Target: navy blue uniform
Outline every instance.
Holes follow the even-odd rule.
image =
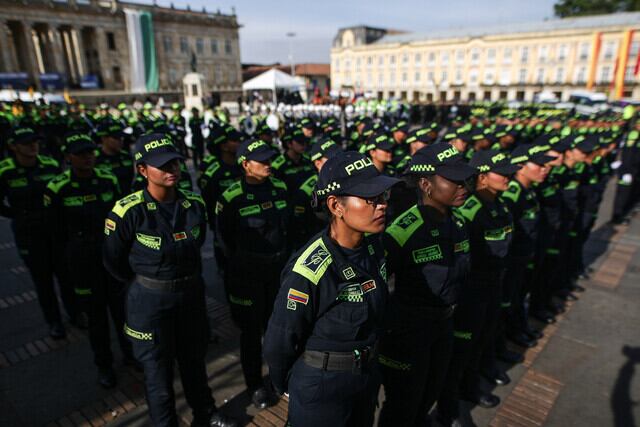
[[[134,170],[132,157],[129,153],[123,150],[113,155],[108,155],[98,149],[96,157],[96,167],[103,167],[117,177],[121,191],[126,191],[131,187],[134,177]]]
[[[118,201],[104,223],[105,241],[103,251],[104,264],[108,271],[121,281],[132,282],[126,294],[126,323],[124,329],[133,346],[134,357],[144,366],[147,400],[152,421],[154,426],[177,426],[173,387],[174,363],[177,359],[186,399],[192,409],[195,421],[206,422],[209,413],[215,406],[207,380],[204,361],[208,339],[208,331],[200,250],[205,240],[207,226],[205,206],[201,197],[192,192],[179,190],[174,203],[158,203],[145,188]]]
[[[374,356],[376,344],[382,330],[387,298],[386,265],[380,240],[378,235],[365,237],[359,249],[350,250],[338,247],[325,230],[313,238],[290,259],[282,274],[280,287],[266,334],[264,351],[273,384],[281,392],[289,392],[289,421],[292,426],[365,426],[372,424],[379,383],[379,376]],[[350,355],[354,363],[351,368],[331,369],[333,353]],[[313,354],[329,352],[326,359],[326,367],[310,366]]]
[[[408,426],[425,420],[428,411],[440,394],[448,367],[453,345],[453,322],[452,315],[461,290],[468,278],[469,266],[469,239],[463,218],[450,214],[440,222],[434,220],[429,207],[415,205],[395,219],[383,235],[390,275],[395,273],[395,290],[391,298],[388,329],[381,342],[380,362],[383,367],[386,398],[380,417],[380,426]]]

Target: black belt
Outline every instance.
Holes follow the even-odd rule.
[[[148,277],[137,275],[135,281],[139,283],[144,287],[155,290],[171,291],[175,292],[184,290],[192,286],[195,276],[188,276],[176,279],[168,280],[161,280],[153,279]]]
[[[308,366],[328,371],[351,371],[355,373],[361,372],[362,368],[368,366],[377,356],[377,346],[375,346],[349,352],[325,352],[309,350],[305,351],[302,355],[302,359]]]

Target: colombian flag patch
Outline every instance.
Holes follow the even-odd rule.
[[[306,305],[307,305],[309,296],[305,293],[296,290],[292,288],[290,288],[288,294],[288,300],[289,300]]]

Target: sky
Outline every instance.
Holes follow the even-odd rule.
[[[169,6],[172,1],[176,8],[184,8],[188,5],[194,10],[202,10],[203,5],[209,11],[213,12],[219,9],[223,13],[230,13],[234,7],[241,26],[240,36],[241,62],[246,63],[259,63],[268,64],[278,62],[288,65],[290,49],[295,63],[314,62],[329,63],[332,41],[339,28],[361,25],[409,31],[427,31],[431,28],[438,29],[474,27],[504,23],[535,22],[553,18],[553,5],[557,0],[388,0],[318,0],[314,1],[294,0],[267,1],[263,0],[220,0],[216,2],[209,0],[156,0],[160,6]],[[128,0],[143,3],[151,3],[151,0]],[[295,37],[287,37],[286,33],[295,33]]]

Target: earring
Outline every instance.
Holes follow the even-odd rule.
[[[431,190],[430,188],[427,192],[427,197],[430,198],[431,198]]]

